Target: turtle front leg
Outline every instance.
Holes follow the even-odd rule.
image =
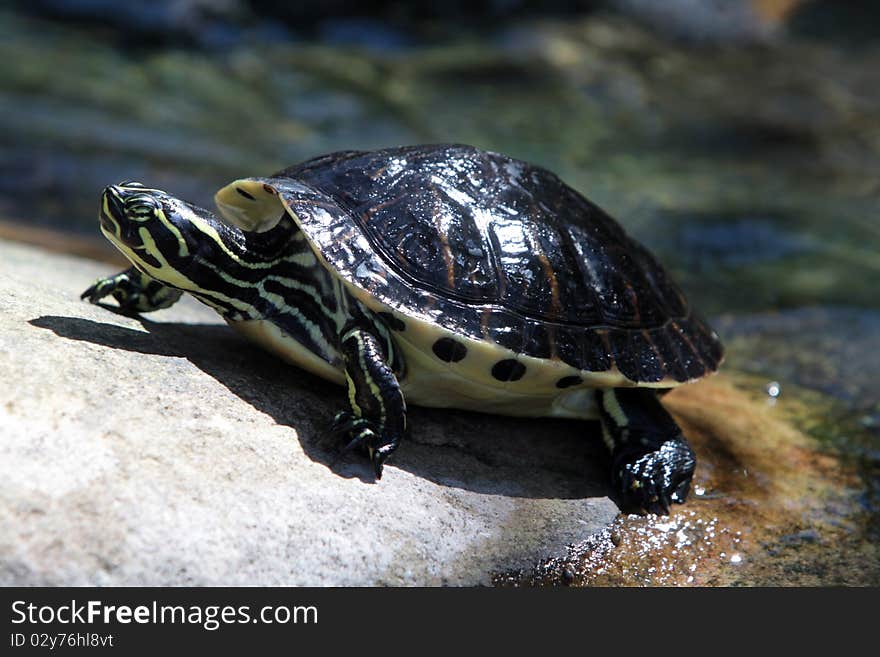
[[[86,299],[94,305],[110,294],[117,301],[121,310],[125,312],[134,313],[149,312],[169,307],[180,299],[182,291],[164,285],[155,279],[132,267],[115,275],[98,279],[95,283],[81,294],[81,299]]]
[[[351,409],[337,414],[332,427],[333,431],[347,435],[348,441],[345,451],[355,448],[365,449],[373,465],[377,479],[381,478],[384,461],[396,450],[406,430],[406,405],[396,377],[388,362],[388,358],[381,340],[372,333],[362,328],[356,327],[344,331],[341,337],[341,352],[345,363]]]
[[[612,453],[612,483],[626,506],[651,513],[668,514],[670,503],[683,503],[687,496],[696,464],[695,455],[673,419],[660,403],[654,390],[640,388],[617,388],[596,391],[604,438]]]

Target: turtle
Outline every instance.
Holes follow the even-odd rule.
[[[610,451],[611,483],[621,508],[666,515],[672,503],[685,502],[696,463],[694,452],[659,397],[669,389],[715,372],[724,358],[720,338],[695,311],[655,257],[600,208],[547,169],[501,154],[456,143],[328,153],[266,176],[235,180],[214,194],[219,215],[133,180],[106,187],[101,195],[100,230],[131,263],[130,269],[99,280],[81,295],[95,304],[111,294],[124,312],[143,313],[171,306],[185,292],[217,311],[234,329],[292,364],[348,389],[348,406],[328,423],[347,451],[356,449],[368,457],[379,480],[385,462],[408,433],[407,404],[520,416],[599,420],[601,435]]]

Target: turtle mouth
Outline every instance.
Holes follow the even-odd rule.
[[[124,204],[121,197],[118,192],[114,187],[110,186],[105,189],[102,195],[102,200],[101,209],[99,213],[99,220],[101,227],[111,234],[118,236],[120,233],[120,219],[125,216],[124,209]]]

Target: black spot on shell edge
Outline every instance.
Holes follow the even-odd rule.
[[[441,360],[448,362],[458,362],[465,358],[467,354],[467,348],[460,342],[448,337],[443,337],[434,342],[432,349],[435,355]]]
[[[511,381],[516,381],[522,378],[526,371],[526,367],[521,363],[514,359],[506,359],[497,362],[492,368],[491,372],[493,377],[498,380],[506,382]]]

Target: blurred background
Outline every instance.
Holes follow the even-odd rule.
[[[818,0],[451,0],[436,2],[309,0],[295,3],[269,0],[21,0],[0,3],[0,236],[99,258],[114,257],[97,232],[96,212],[101,187],[123,179],[138,179],[210,208],[213,191],[235,177],[266,174],[323,152],[429,142],[464,142],[542,164],[602,206],[667,264],[695,304],[710,317],[729,347],[728,367],[783,383],[821,392],[839,402],[838,411],[806,428],[832,449],[857,463],[864,480],[868,539],[880,538],[877,521],[880,444],[880,176],[880,2]]]
[[[466,2],[207,0],[23,0],[1,3],[0,27],[0,218],[19,226],[56,228],[77,236],[96,236],[96,204],[102,186],[123,179],[142,180],[209,207],[214,189],[239,176],[265,174],[323,152],[429,142],[465,142],[545,165],[612,213],[670,264],[708,315],[832,304],[874,309],[877,305],[880,172],[880,11],[875,3],[780,0],[549,0],[470,0]]]

